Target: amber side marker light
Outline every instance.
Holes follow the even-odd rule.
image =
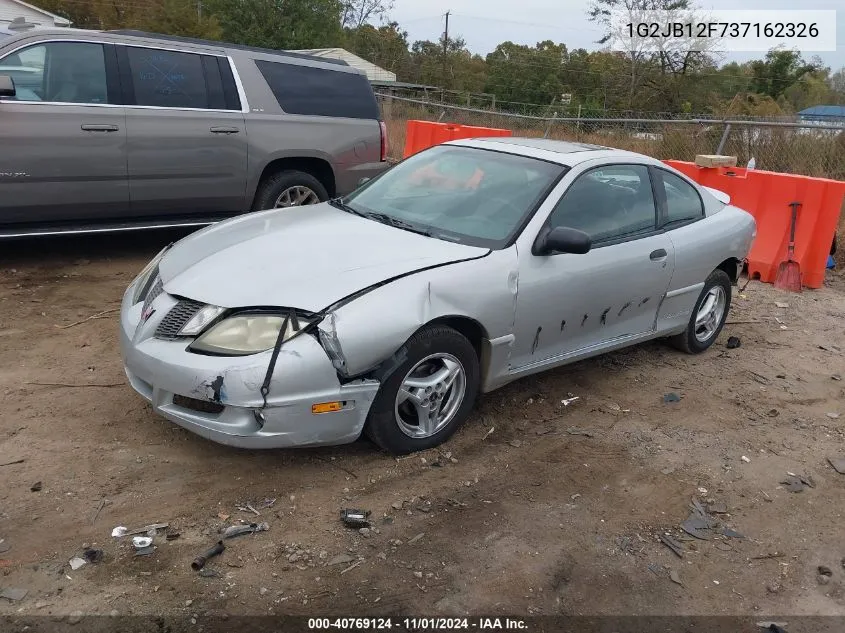
[[[344,402],[336,401],[334,402],[329,402],[316,404],[312,405],[312,414],[320,414],[333,412],[340,411],[343,407]]]

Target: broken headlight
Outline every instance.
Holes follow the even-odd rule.
[[[233,315],[212,326],[195,340],[189,347],[191,351],[209,354],[228,355],[247,355],[262,352],[273,348],[287,318],[286,328],[283,336],[283,342],[295,337],[316,322],[315,318],[293,313],[289,316],[282,314],[254,313],[242,313]]]

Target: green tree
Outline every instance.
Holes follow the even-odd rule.
[[[381,19],[386,17],[392,9],[394,5],[393,0],[344,0],[342,4],[341,24],[345,28],[357,29],[377,18]]]
[[[820,70],[818,62],[806,62],[798,51],[779,49],[772,49],[766,55],[765,60],[756,60],[750,63],[752,76],[751,91],[766,95],[776,99],[782,95],[791,85],[800,80],[806,74]]]
[[[501,100],[533,104],[551,104],[552,100],[557,100],[564,91],[564,68],[568,55],[566,46],[549,41],[540,42],[534,47],[516,44],[509,41],[501,44],[491,53],[487,55],[487,76],[486,91],[494,94]]]
[[[370,24],[365,24],[354,29],[347,29],[344,38],[344,46],[352,52],[380,67],[395,73],[400,77],[407,79],[411,72],[411,56],[407,39],[407,32],[401,30],[396,22],[391,22],[378,28]]]
[[[341,25],[342,3],[338,0],[204,0],[204,6],[215,17],[222,28],[223,39],[237,43],[276,49],[320,48],[337,46],[342,42],[343,36]]]

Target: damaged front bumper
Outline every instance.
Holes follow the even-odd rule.
[[[354,441],[359,437],[380,383],[374,380],[360,380],[342,384],[331,361],[315,337],[305,334],[286,342],[282,347],[274,370],[266,407],[260,392],[270,359],[270,352],[238,357],[207,356],[186,351],[190,339],[162,340],[154,337],[155,329],[177,300],[163,291],[147,309],[152,312],[142,324],[142,303],[133,305],[134,283],[124,295],[121,311],[120,342],[126,375],[132,387],[152,405],[155,412],[188,430],[218,443],[250,449],[344,444]],[[313,413],[312,406],[325,403],[341,403],[337,409],[324,413]]]

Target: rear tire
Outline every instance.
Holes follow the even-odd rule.
[[[308,196],[306,204],[314,204],[328,200],[328,193],[324,185],[314,176],[305,172],[294,170],[284,170],[265,177],[258,188],[253,205],[252,210],[257,211],[290,206],[300,206],[300,204],[281,204],[287,191],[297,198],[302,194],[306,194],[306,190],[314,195]]]
[[[469,416],[478,395],[480,382],[480,371],[478,358],[472,345],[463,335],[451,328],[443,326],[428,326],[415,333],[398,352],[382,366],[381,385],[367,417],[365,433],[378,446],[392,454],[401,455],[432,448],[446,441]]]
[[[731,281],[727,273],[720,269],[716,269],[708,277],[693,310],[687,327],[684,332],[669,339],[672,344],[680,350],[690,354],[698,354],[708,349],[718,337],[725,323],[731,304]],[[712,311],[708,309],[711,301],[713,305]]]

